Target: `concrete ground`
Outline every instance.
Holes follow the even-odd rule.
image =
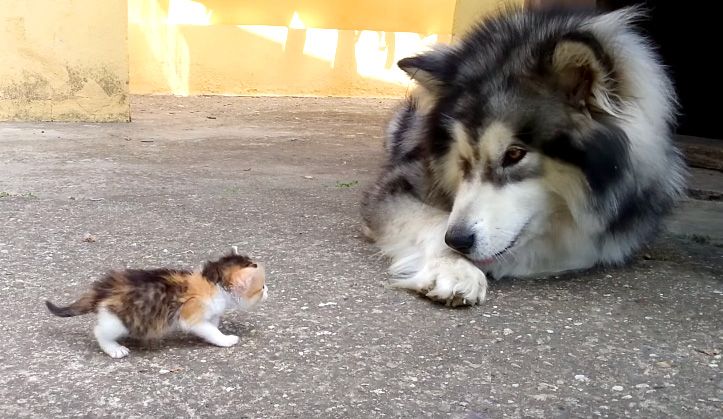
[[[0,417],[98,417],[369,418],[373,417],[532,418],[568,417],[713,418],[723,417],[723,226],[720,194],[686,204],[669,224],[669,230],[630,267],[538,280],[507,280],[493,283],[485,306],[452,310],[404,292],[387,290],[386,264],[360,236],[358,203],[363,189],[372,181],[382,161],[381,136],[396,102],[377,100],[266,98],[134,98],[134,123],[122,124],[0,123]],[[66,319],[51,316],[42,303],[47,298],[67,304],[107,269],[125,267],[194,267],[234,244],[267,264],[270,299],[254,313],[232,312],[222,320],[221,330],[242,336],[238,347],[214,348],[195,338],[177,335],[151,345],[130,342],[131,357],[116,361],[101,353],[91,334],[93,315]],[[703,191],[720,187],[722,173],[696,171],[695,186]]]

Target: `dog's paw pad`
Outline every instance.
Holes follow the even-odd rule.
[[[440,258],[429,264],[427,270],[429,277],[433,282],[433,287],[422,293],[428,297],[454,307],[459,306],[480,304],[486,299],[487,282],[484,273],[470,262],[461,258],[453,257],[451,258]]]

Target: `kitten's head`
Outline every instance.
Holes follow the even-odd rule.
[[[267,288],[265,285],[265,271],[263,265],[255,263],[247,257],[238,254],[235,248],[233,252],[224,256],[216,261],[208,262],[203,266],[202,275],[208,280],[217,284],[232,295],[242,308],[251,308],[267,299]]]

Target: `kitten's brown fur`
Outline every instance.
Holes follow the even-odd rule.
[[[80,299],[68,306],[61,308],[46,300],[46,305],[53,314],[62,317],[70,317],[97,311],[100,320],[95,332],[101,346],[110,356],[121,357],[127,355],[127,349],[122,350],[106,341],[125,336],[142,339],[154,339],[162,337],[167,331],[178,328],[195,333],[212,343],[222,346],[229,346],[236,343],[208,326],[216,327],[226,305],[235,303],[250,307],[265,299],[266,294],[264,270],[245,256],[238,255],[234,252],[216,261],[206,263],[201,272],[164,269],[112,271],[102,279],[94,282],[89,290]],[[108,336],[111,331],[118,331],[119,337]]]

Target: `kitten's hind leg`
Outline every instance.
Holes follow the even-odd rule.
[[[98,309],[98,321],[94,331],[95,336],[102,350],[113,358],[123,358],[129,354],[129,349],[117,343],[117,340],[127,335],[128,331],[119,318],[114,314],[103,308]]]
[[[212,317],[211,318],[209,321],[211,324],[217,328],[219,328],[218,327],[220,323],[220,316],[217,315]]]
[[[224,335],[216,326],[209,322],[202,322],[202,323],[195,325],[190,328],[190,332],[200,337],[210,343],[217,346],[226,347],[235,345],[239,340],[238,336],[232,335]]]

